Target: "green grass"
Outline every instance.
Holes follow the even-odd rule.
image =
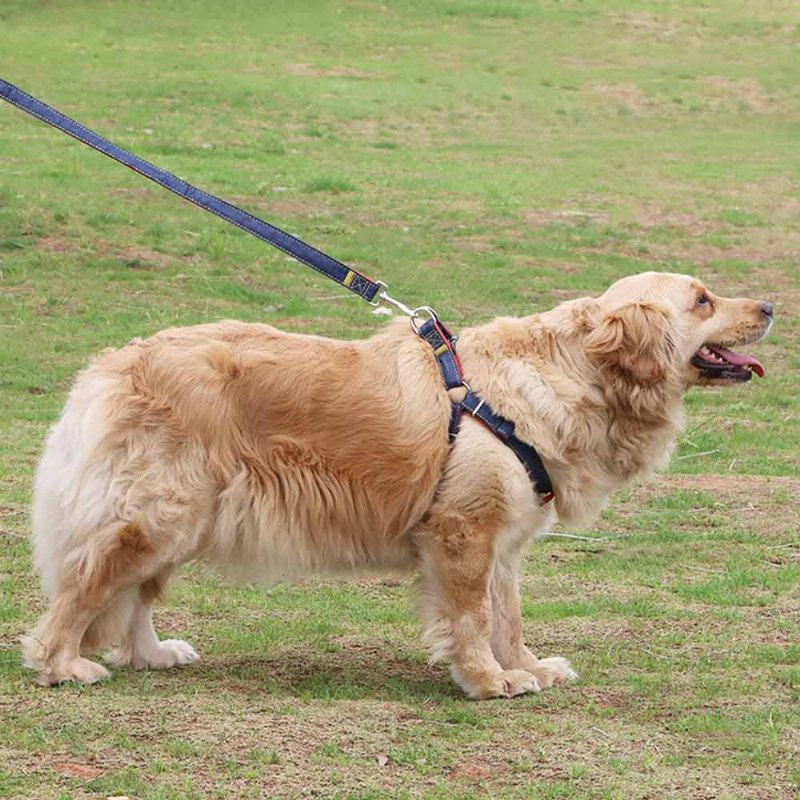
[[[583,677],[576,687],[508,703],[472,703],[460,698],[442,667],[428,668],[412,611],[411,580],[313,581],[296,587],[228,587],[197,564],[182,572],[156,622],[162,634],[189,638],[204,656],[196,668],[164,674],[119,672],[103,687],[38,690],[20,665],[16,640],[42,609],[25,536],[32,473],[42,441],[75,374],[95,351],[168,326],[232,317],[327,335],[364,337],[385,321],[312,272],[5,105],[0,108],[0,716],[0,797],[182,799],[275,797],[388,798],[791,798],[800,786],[799,553],[800,409],[797,398],[800,335],[799,70],[794,54],[800,12],[791,0],[712,4],[533,0],[268,4],[239,0],[224,7],[202,2],[49,4],[6,0],[0,8],[1,75],[169,170],[256,213],[390,284],[394,295],[411,304],[430,303],[455,328],[503,314],[525,314],[604,287],[622,275],[646,269],[692,272],[717,292],[762,297],[776,304],[776,330],[755,350],[767,368],[767,378],[723,391],[695,390],[686,397],[689,423],[666,478],[619,493],[585,540],[550,538],[531,547],[523,588],[524,634],[538,652],[570,656]]]

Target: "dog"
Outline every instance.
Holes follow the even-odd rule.
[[[167,330],[102,353],[77,379],[59,421],[51,428],[35,479],[32,521],[35,562],[50,607],[23,643],[25,662],[45,686],[67,681],[93,683],[109,676],[108,669],[84,656],[111,646],[110,665],[159,670],[191,663],[199,657],[183,640],[158,641],[150,610],[176,568],[192,559],[206,559],[237,580],[275,582],[310,573],[374,567],[411,567],[420,573],[419,607],[433,661],[447,659],[455,682],[472,698],[511,697],[571,681],[577,676],[565,657],[538,658],[523,644],[518,575],[525,545],[555,522],[587,524],[619,486],[666,463],[683,423],[682,396],[691,385],[727,385],[764,372],[757,360],[729,349],[763,338],[772,324],[773,308],[766,301],[719,298],[690,276],[647,272],[618,280],[600,297],[571,300],[545,313],[519,318],[502,317],[462,332],[456,348],[468,382],[494,409],[515,424],[517,437],[537,448],[553,484],[556,502],[543,505],[515,454],[482,423],[466,414],[454,443],[447,438],[452,405],[430,346],[399,320],[368,340],[344,341],[282,332],[270,326],[229,321]]]

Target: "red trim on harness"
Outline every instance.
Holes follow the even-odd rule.
[[[458,372],[459,378],[463,380],[463,369],[456,351],[452,344],[452,335],[446,327],[440,323],[437,317],[432,320],[433,325],[442,338],[445,345],[453,357]]]

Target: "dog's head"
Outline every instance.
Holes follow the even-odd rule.
[[[764,374],[763,367],[754,357],[736,352],[732,348],[749,344],[763,337],[771,327],[773,310],[771,303],[743,298],[731,299],[718,296],[709,291],[700,281],[685,275],[649,272],[624,278],[615,283],[596,302],[592,323],[584,342],[584,350],[590,359],[618,382],[642,386],[657,386],[668,382],[685,387],[700,384],[724,384],[749,380],[754,372],[760,376]]]

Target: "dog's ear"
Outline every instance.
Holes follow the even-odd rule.
[[[674,355],[675,345],[674,332],[669,309],[664,306],[648,302],[633,302],[603,316],[584,341],[584,349],[588,356],[601,367],[619,372],[628,379],[640,384],[652,385],[664,380],[674,372]]]

